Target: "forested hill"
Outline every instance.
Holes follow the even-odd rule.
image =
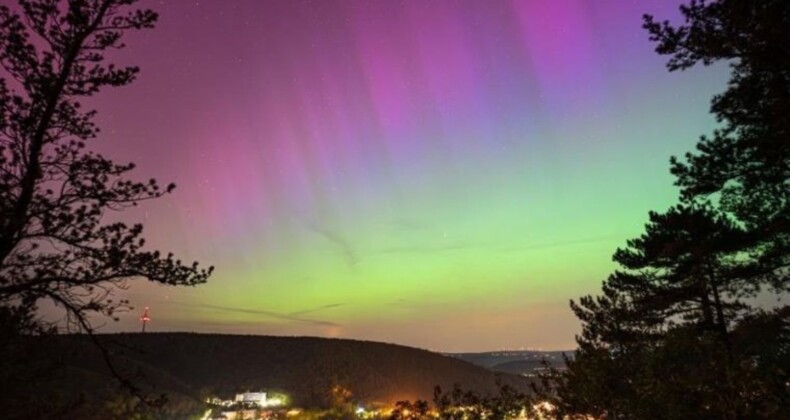
[[[496,374],[466,362],[427,351],[398,345],[364,341],[302,337],[249,336],[182,333],[147,333],[143,334],[116,334],[99,336],[105,342],[114,342],[113,351],[122,351],[137,371],[142,371],[159,390],[176,392],[184,395],[204,397],[209,394],[227,397],[236,392],[247,390],[279,390],[291,396],[294,404],[304,406],[326,405],[330,403],[332,387],[338,385],[350,390],[354,401],[387,403],[403,399],[431,399],[435,385],[448,389],[455,384],[482,393],[496,390],[498,381],[526,390],[527,382],[516,376]],[[103,362],[86,337],[71,336],[59,338],[65,348],[79,351],[64,350],[61,354],[68,354],[68,364],[93,376],[108,374]]]

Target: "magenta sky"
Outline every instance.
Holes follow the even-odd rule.
[[[524,347],[569,348],[579,326],[567,306],[569,299],[595,292],[612,267],[611,252],[640,231],[649,209],[665,209],[676,198],[668,171],[668,156],[686,152],[714,123],[707,113],[709,97],[724,86],[722,68],[668,75],[640,26],[642,12],[675,17],[678,1],[566,0],[460,1],[321,1],[206,0],[200,1],[142,1],[162,14],[157,29],[131,36],[115,61],[142,66],[140,78],[130,87],[106,92],[94,100],[104,134],[95,146],[117,158],[136,161],[139,175],[179,184],[173,196],[124,216],[145,221],[150,245],[218,267],[209,284],[184,291],[135,282],[128,295],[136,306],[151,306],[151,329],[349,337],[385,341],[449,351]],[[138,313],[131,313],[106,330],[136,330]]]

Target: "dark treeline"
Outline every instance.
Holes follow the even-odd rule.
[[[610,419],[713,419],[790,418],[790,307],[786,303],[790,257],[790,31],[790,2],[783,0],[721,0],[717,1],[693,1],[680,8],[685,21],[678,26],[646,16],[644,25],[659,54],[669,56],[668,69],[672,71],[721,62],[728,64],[732,73],[726,90],[712,99],[711,111],[721,124],[712,134],[701,137],[695,151],[671,160],[671,171],[680,190],[679,204],[663,212],[651,212],[644,233],[613,254],[620,268],[604,282],[602,296],[586,296],[570,304],[584,326],[578,339],[579,349],[565,371],[545,376],[540,392],[557,407],[556,417],[589,415]]]

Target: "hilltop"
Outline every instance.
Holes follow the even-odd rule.
[[[491,371],[533,377],[545,368],[544,362],[553,367],[563,369],[565,365],[564,357],[573,357],[574,350],[556,351],[526,350],[504,350],[502,351],[472,353],[446,353],[445,355],[483,367]]]
[[[330,404],[332,386],[340,386],[352,392],[353,401],[387,403],[405,399],[432,399],[434,387],[451,388],[454,384],[481,393],[495,392],[498,381],[526,391],[528,382],[518,376],[495,373],[467,362],[424,350],[386,343],[326,338],[224,335],[185,333],[148,333],[144,334],[111,334],[98,336],[116,353],[122,354],[120,365],[128,372],[139,372],[150,391],[163,392],[196,402],[210,395],[228,397],[237,392],[249,390],[281,391],[291,397],[293,404],[300,406],[326,406]],[[52,383],[55,387],[90,393],[107,399],[112,381],[101,355],[85,336],[44,337],[48,350],[61,356],[70,373],[62,378],[65,383]],[[79,386],[71,382],[79,381]]]

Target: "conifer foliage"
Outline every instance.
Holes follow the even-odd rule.
[[[680,8],[685,21],[679,25],[645,16],[644,25],[659,54],[668,55],[670,72],[722,61],[730,66],[731,76],[726,90],[713,98],[711,109],[721,127],[700,139],[695,152],[671,160],[671,171],[681,192],[678,205],[663,213],[652,212],[644,234],[613,255],[620,268],[604,282],[602,295],[583,297],[570,305],[583,324],[577,353],[565,372],[556,371],[544,377],[540,391],[555,403],[555,416],[586,416],[627,419],[784,418],[790,411],[790,306],[786,305],[790,284],[790,46],[790,2],[783,0],[692,0]]]

